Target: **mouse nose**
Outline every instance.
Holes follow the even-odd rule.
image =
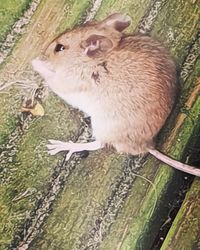
[[[50,79],[54,76],[55,72],[54,68],[53,67],[50,62],[43,60],[40,59],[42,58],[36,58],[31,61],[31,62],[33,69],[37,72],[46,80]]]

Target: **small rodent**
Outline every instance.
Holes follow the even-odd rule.
[[[96,140],[88,143],[81,143],[63,142],[52,140],[48,146],[49,152],[52,155],[65,150],[69,151],[67,157],[69,159],[72,153],[84,150],[95,150],[103,147],[106,145],[111,145],[119,152],[135,155],[149,152],[157,158],[167,164],[185,172],[198,176],[200,176],[200,169],[181,163],[166,156],[155,149],[154,139],[164,124],[173,107],[178,92],[178,88],[175,64],[168,52],[160,42],[146,35],[126,35],[122,31],[130,25],[131,19],[129,16],[123,15],[117,13],[109,16],[104,21],[87,23],[70,31],[63,33],[51,42],[41,58],[37,58],[32,61],[33,68],[45,79],[48,86],[59,96],[74,107],[78,108],[88,114],[91,118],[93,134]]]

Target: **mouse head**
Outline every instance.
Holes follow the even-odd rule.
[[[103,59],[104,60],[107,54],[112,50],[117,47],[123,35],[122,31],[130,25],[131,20],[129,16],[118,14],[112,14],[104,20],[99,22],[90,22],[63,33],[53,40],[47,48],[43,54],[42,58],[37,58],[32,61],[32,65],[35,71],[36,71],[46,80],[48,84],[52,83],[53,79],[57,82],[67,82],[72,80],[66,78],[72,77],[71,79],[78,75],[82,76],[81,72],[88,69],[93,67]]]
[[[118,14],[112,14],[104,20],[100,22],[90,22],[85,24],[70,31],[65,32],[52,41],[52,42],[48,47],[45,52],[45,54],[49,59],[54,61],[55,63],[61,60],[68,59],[72,62],[72,60],[76,60],[86,58],[98,58],[104,55],[110,51],[117,46],[122,36],[122,31],[130,25],[131,20],[129,16]]]

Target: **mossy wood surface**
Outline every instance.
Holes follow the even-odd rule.
[[[200,213],[200,190],[199,185],[200,187],[200,183],[199,179],[196,179],[193,183],[193,184],[190,190],[187,194],[183,204],[176,217],[171,228],[165,241],[161,249],[161,250],[174,249],[185,249],[183,250],[192,249],[200,249]]]
[[[65,29],[93,18],[99,20],[114,12],[129,13],[133,21],[127,32],[132,33],[136,31],[150,33],[165,43],[171,51],[180,68],[182,90],[176,107],[159,136],[159,149],[177,159],[185,161],[190,157],[191,149],[198,139],[200,119],[200,61],[199,57],[200,45],[199,31],[200,25],[200,1],[150,0],[134,1],[108,0],[84,1],[72,0],[48,0],[16,1],[12,0],[0,3],[0,110],[0,177],[1,181],[0,192],[0,250],[12,249],[51,250],[82,250],[91,249],[109,250],[158,249],[155,242],[161,226],[166,222],[170,207],[179,192],[185,175],[162,164],[152,157],[143,158],[119,155],[105,150],[90,153],[87,158],[75,154],[69,162],[65,162],[64,153],[52,157],[47,154],[46,145],[48,139],[70,140],[75,141],[88,139],[89,130],[87,121],[80,112],[71,108],[51,92],[42,102],[45,112],[45,116],[36,118],[29,115],[22,114],[20,110],[22,97],[29,96],[32,90],[43,81],[31,70],[30,61],[40,53],[54,37]],[[196,178],[186,196],[183,204],[163,244],[161,249],[200,249],[200,224],[199,220],[200,196],[199,180]]]

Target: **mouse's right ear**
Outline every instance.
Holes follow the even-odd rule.
[[[101,24],[102,26],[106,25],[111,27],[115,29],[120,32],[121,32],[131,24],[131,18],[127,15],[123,15],[118,13],[114,13],[116,14],[113,14],[109,16],[104,20],[103,20]]]
[[[109,50],[113,48],[113,42],[108,38],[104,36],[93,34],[86,39],[86,40],[81,43],[81,46],[84,50],[84,54],[89,56],[90,57],[98,56],[102,53],[108,52]]]

